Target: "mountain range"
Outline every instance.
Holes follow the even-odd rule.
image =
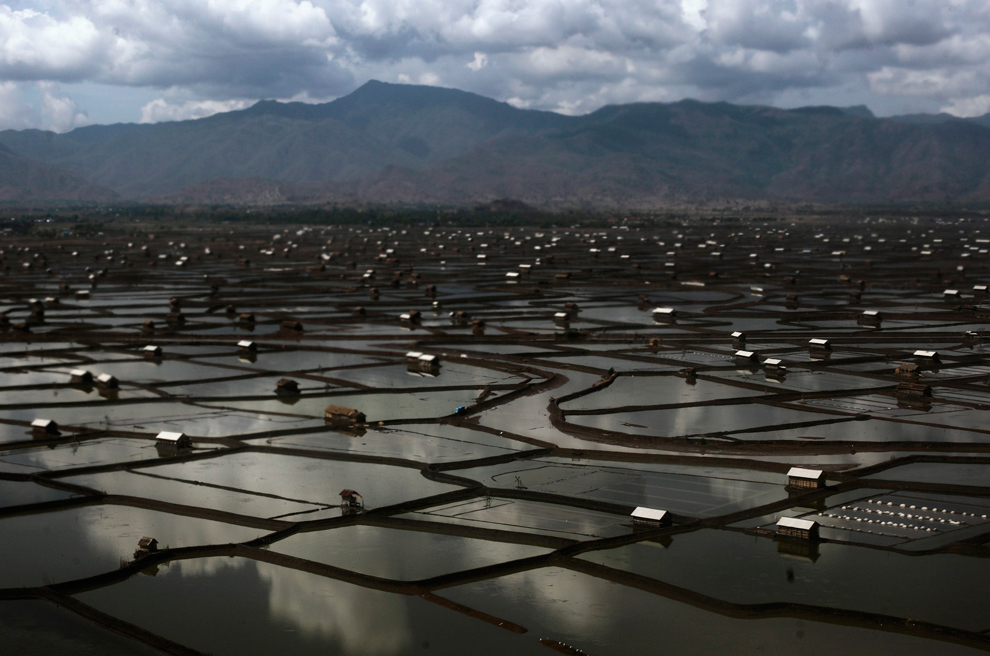
[[[180,122],[86,126],[64,134],[33,130],[0,132],[0,201],[15,203],[55,201],[144,201],[185,204],[246,204],[250,205],[395,203],[472,205],[510,197],[536,206],[653,207],[726,200],[821,201],[825,202],[990,201],[990,115],[964,120],[945,114],[877,118],[866,107],[806,107],[793,110],[692,101],[613,105],[579,117],[525,109],[459,90],[371,81],[348,95],[323,105],[261,101],[247,109]]]

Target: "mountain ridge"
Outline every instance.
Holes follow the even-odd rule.
[[[0,146],[43,179],[53,170],[81,183],[74,188],[83,195],[88,184],[95,200],[106,198],[107,189],[125,199],[208,204],[430,203],[477,204],[511,196],[533,205],[654,206],[720,198],[836,201],[840,202],[990,200],[990,118],[875,118],[867,107],[805,107],[792,109],[687,101],[609,105],[579,117],[526,109],[460,90],[372,81],[333,102],[314,105],[263,100],[248,108],[189,121],[83,127],[62,135],[34,130],[0,132]],[[21,198],[48,197],[38,185],[23,179]]]

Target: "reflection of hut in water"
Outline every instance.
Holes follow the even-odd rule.
[[[895,390],[895,396],[900,399],[930,399],[932,396],[932,390],[931,386],[921,383],[904,382],[898,384]]]
[[[54,437],[60,435],[57,423],[53,420],[49,419],[38,418],[31,422],[31,429],[35,437]]]
[[[325,423],[329,425],[347,427],[367,422],[364,413],[352,408],[331,404],[325,408]]]
[[[826,481],[826,477],[824,471],[797,467],[793,467],[787,472],[788,480],[787,487],[794,489],[820,489],[825,487]]]
[[[803,509],[811,511],[820,512],[824,511],[828,506],[826,498],[822,497],[811,499],[806,498],[808,489],[793,488],[788,485],[785,489],[789,499],[797,499],[791,507],[793,509]]]
[[[815,541],[819,539],[819,524],[815,521],[802,519],[791,517],[782,517],[777,521],[776,528],[776,533],[778,537],[792,540]]]
[[[637,525],[656,528],[670,526],[671,524],[671,519],[670,515],[667,511],[645,507],[637,507],[631,514],[634,526]]]
[[[812,563],[816,562],[820,557],[819,542],[810,540],[806,541],[792,540],[777,540],[777,553],[781,556]]]

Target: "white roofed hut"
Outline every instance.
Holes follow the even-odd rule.
[[[781,517],[776,524],[776,533],[780,537],[797,540],[808,541],[817,541],[819,538],[819,524],[815,521],[789,517]]]
[[[759,365],[759,357],[754,351],[739,350],[734,353],[734,357],[737,362],[743,363],[756,366]]]
[[[91,373],[84,369],[74,369],[70,371],[70,381],[72,384],[83,385],[90,385],[93,383],[94,379]]]
[[[256,353],[258,349],[256,343],[252,341],[248,340],[242,340],[237,343],[238,350],[244,353]]]
[[[32,421],[31,424],[32,433],[36,436],[58,436],[60,433],[58,425],[54,420],[38,418]]]
[[[913,354],[914,357],[926,363],[938,364],[941,362],[939,352],[932,350],[916,350]]]
[[[119,388],[119,382],[116,377],[108,373],[103,373],[96,377],[96,383],[99,388],[103,390],[114,390]]]
[[[638,507],[630,514],[635,525],[657,527],[671,526],[671,515],[665,510],[656,509],[645,507]]]
[[[795,489],[817,489],[824,488],[826,483],[826,477],[824,471],[798,467],[793,467],[787,472],[788,480],[787,487]]]
[[[142,348],[142,353],[145,357],[150,358],[161,358],[163,354],[162,347],[155,345],[148,345]]]
[[[882,313],[876,310],[868,310],[863,312],[859,315],[857,320],[859,325],[862,325],[872,327],[879,327],[883,321],[883,317]]]
[[[175,449],[190,448],[192,447],[191,439],[185,434],[181,432],[177,432],[161,431],[156,437],[156,445]]]

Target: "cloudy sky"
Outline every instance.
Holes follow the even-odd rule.
[[[990,0],[5,0],[0,0],[0,128],[38,127],[62,131],[89,123],[176,120],[244,107],[261,98],[325,101],[348,93],[369,79],[458,87],[526,107],[581,114],[610,103],[691,98],[791,107],[812,104],[867,105],[878,114],[945,111],[966,117],[990,112]]]

